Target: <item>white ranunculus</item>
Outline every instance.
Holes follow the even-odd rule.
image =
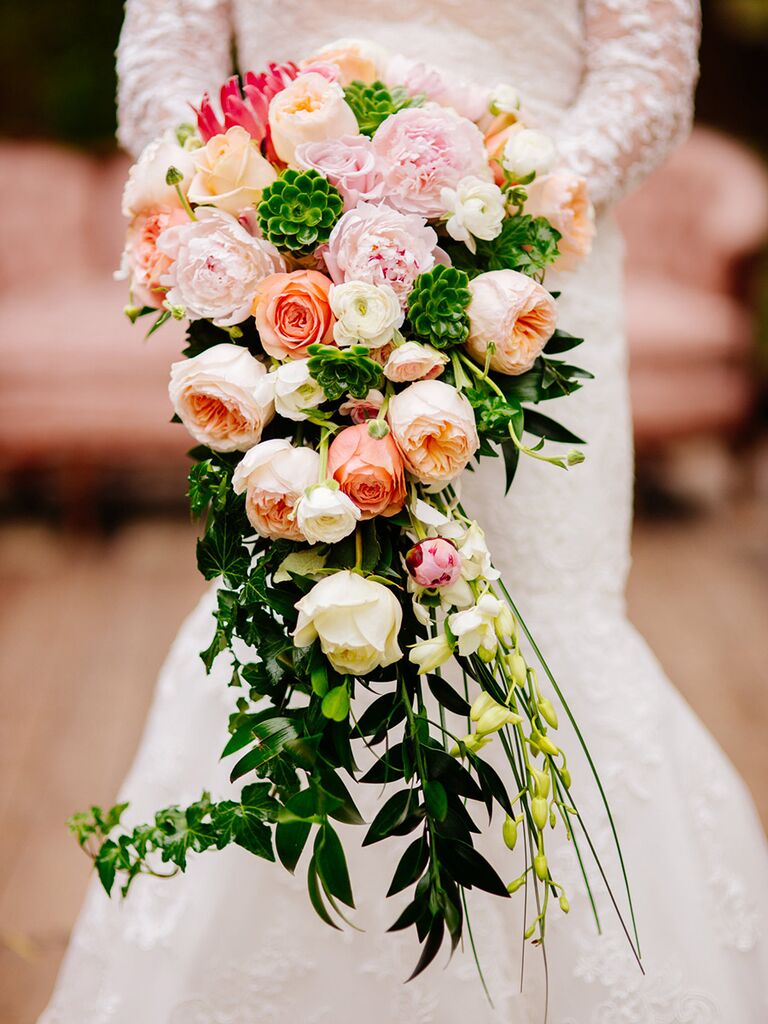
[[[215,451],[244,451],[259,443],[263,429],[274,415],[273,390],[265,368],[245,347],[223,343],[208,349],[196,356],[172,364],[169,386],[169,394],[174,410],[195,440]]]
[[[420,641],[413,645],[409,652],[409,661],[417,666],[417,670],[420,675],[432,672],[446,662],[452,655],[453,651],[443,631],[438,636]]]
[[[337,543],[352,532],[361,516],[360,511],[350,498],[337,487],[326,484],[318,484],[308,489],[298,503],[296,514],[297,524],[303,535],[309,543]]]
[[[399,602],[388,587],[345,569],[323,579],[295,604],[299,615],[293,636],[296,647],[307,647],[318,637],[323,652],[337,671],[359,676],[398,661],[403,656],[397,640],[402,620],[402,612]]]
[[[326,399],[322,387],[310,376],[307,360],[300,359],[290,361],[283,364],[269,375],[274,387],[275,408],[278,415],[296,421],[306,420],[309,416],[304,410],[316,408]]]
[[[492,89],[490,97],[490,112],[494,115],[514,113],[520,109],[521,99],[519,91],[513,86],[507,83],[499,83]]]
[[[521,179],[533,173],[540,175],[547,174],[554,167],[557,157],[556,146],[551,138],[538,130],[521,127],[511,133],[504,147],[501,163],[514,179]]]
[[[254,237],[230,214],[212,207],[198,207],[195,220],[165,230],[157,241],[157,248],[173,260],[168,274],[161,276],[161,284],[169,289],[166,298],[171,305],[182,307],[187,318],[191,320],[210,318],[217,326],[229,327],[240,323],[249,317],[257,286],[266,276],[286,270],[283,258],[267,240]]]
[[[166,184],[166,175],[172,165],[184,175],[179,186],[185,195],[195,173],[195,153],[180,146],[172,130],[168,130],[145,147],[136,163],[131,168],[122,195],[122,214],[130,219],[143,212],[154,211],[159,209],[181,207],[176,187]]]
[[[475,606],[452,614],[448,619],[449,628],[458,641],[458,648],[460,656],[468,656],[481,650],[485,652],[493,652],[497,646],[495,620],[501,609],[501,603],[490,594],[483,594]]]
[[[462,538],[457,539],[457,546],[462,557],[462,576],[467,580],[474,580],[479,578],[487,580],[494,580],[499,578],[499,572],[493,567],[489,550],[485,541],[485,536],[484,532],[477,523],[473,522],[467,530]]]
[[[412,341],[408,341],[394,348],[383,367],[383,374],[390,380],[397,383],[409,382],[426,379],[433,379],[439,375],[448,361],[448,356],[429,345]]]
[[[334,340],[341,347],[359,344],[378,349],[391,341],[395,332],[404,323],[404,313],[394,290],[388,285],[378,285],[360,281],[352,281],[332,286],[329,293],[329,301],[336,320],[334,327]]]
[[[441,193],[441,200],[450,216],[446,224],[446,228],[451,237],[458,241],[463,241],[472,252],[476,251],[475,238],[490,240],[497,237],[501,231],[505,213],[505,200],[502,191],[495,183],[473,176],[467,176],[459,181],[455,189],[444,188]]]
[[[272,142],[279,159],[293,166],[296,147],[301,144],[349,135],[359,135],[357,121],[351,108],[346,102],[342,86],[317,72],[310,71],[299,75],[270,101],[268,117]]]

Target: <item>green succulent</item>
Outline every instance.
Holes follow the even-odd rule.
[[[357,398],[364,398],[370,389],[375,387],[381,383],[382,367],[369,357],[367,348],[363,346],[354,346],[342,350],[329,345],[314,344],[308,347],[308,369],[310,374],[323,389],[328,400],[337,402],[346,392]]]
[[[258,209],[258,218],[264,237],[279,249],[286,249],[298,256],[310,255],[318,245],[327,241],[336,222],[343,212],[343,200],[337,189],[315,170],[299,171],[286,168],[275,181],[264,189]]]
[[[372,136],[383,121],[393,114],[406,107],[422,105],[424,98],[420,95],[411,95],[401,86],[395,86],[390,90],[380,79],[370,84],[355,79],[345,89],[345,99],[355,114],[360,132],[365,135]]]
[[[465,343],[469,333],[469,320],[467,309],[471,299],[468,276],[465,271],[440,264],[416,278],[408,299],[408,322],[411,334],[420,340],[428,343],[438,349],[444,349]]]

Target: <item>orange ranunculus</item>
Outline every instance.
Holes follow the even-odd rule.
[[[308,346],[318,343],[332,343],[334,319],[328,299],[331,280],[315,270],[299,270],[288,273],[271,274],[260,282],[252,307],[263,348],[270,355],[277,359],[294,358],[306,358]]]
[[[379,515],[390,516],[396,514],[402,508],[406,495],[406,490],[403,459],[391,435],[378,439],[370,436],[367,423],[346,428],[336,437],[330,447],[328,457],[328,474],[361,511],[363,520]]]

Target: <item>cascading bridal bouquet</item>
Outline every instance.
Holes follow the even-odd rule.
[[[588,888],[582,853],[593,846],[577,808],[553,699],[574,719],[495,567],[479,526],[463,510],[456,480],[473,459],[502,456],[509,489],[521,454],[565,468],[581,461],[581,453],[547,454],[544,442],[579,444],[581,440],[535,407],[570,394],[590,375],[563,358],[582,341],[556,327],[556,298],[542,284],[546,267],[568,268],[588,251],[594,228],[584,181],[557,165],[553,142],[525,124],[514,89],[482,90],[364,43],[343,43],[324,48],[308,60],[232,79],[221,89],[221,113],[204,96],[194,125],[182,125],[148,146],[130,173],[123,202],[130,221],[122,273],[130,280],[132,319],[156,313],[150,334],[171,317],[188,320],[186,359],[172,365],[169,391],[175,413],[198,444],[189,476],[190,509],[206,523],[197,554],[201,574],[220,583],[214,636],[202,656],[206,669],[225,651],[232,663],[233,710],[223,757],[234,759],[231,781],[247,780],[237,798],[163,808],[148,825],[121,827],[125,804],[74,816],[70,824],[109,893],[119,876],[124,895],[137,875],[183,872],[189,855],[234,844],[294,871],[305,853],[309,898],[320,918],[331,925],[355,904],[337,822],[363,824],[350,788],[373,784],[383,793],[362,845],[412,834],[388,890],[412,895],[391,929],[415,928],[423,948],[414,976],[433,960],[448,933],[454,950],[462,936],[472,886],[504,898],[532,887],[525,938],[542,944],[552,903],[568,912],[568,897],[546,858],[546,829],[558,826],[571,839]],[[493,866],[474,845],[481,808],[502,832],[509,859]],[[503,778],[482,755],[491,742],[501,746],[509,766]],[[363,775],[356,764],[364,747],[371,763]],[[453,662],[458,686],[441,672]]]

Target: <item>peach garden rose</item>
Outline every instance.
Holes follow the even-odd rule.
[[[535,179],[526,189],[528,197],[525,206],[525,212],[535,217],[544,216],[562,236],[558,244],[559,257],[553,266],[554,270],[571,270],[590,253],[596,229],[594,209],[589,199],[585,180],[573,172],[564,168]]]
[[[320,455],[309,447],[294,447],[286,439],[272,439],[260,443],[249,449],[235,469],[232,479],[233,488],[237,494],[246,493],[246,513],[251,524],[258,534],[263,537],[301,541],[305,539],[296,521],[295,508],[305,490],[317,481],[320,465]]]
[[[480,364],[485,361],[489,345],[493,344],[494,349],[490,359],[490,367],[501,373],[516,375],[526,372],[533,364],[555,330],[556,314],[554,299],[546,289],[531,278],[514,270],[504,269],[480,274],[471,281],[469,287],[472,297],[468,310],[470,322],[470,333],[466,345],[468,351]]]
[[[406,494],[403,459],[391,435],[381,438],[371,438],[366,423],[345,428],[338,435],[330,446],[328,456],[328,474],[352,500],[361,511],[363,521],[379,515],[388,516],[394,515],[402,508]]]
[[[357,122],[354,114],[345,100],[342,86],[317,72],[311,71],[300,75],[272,99],[269,109],[269,120],[272,144],[279,159],[290,165],[294,164],[296,147],[303,143],[328,139],[357,133]]]
[[[293,272],[270,275],[259,283],[253,303],[253,310],[262,345],[267,353],[277,359],[306,357],[308,347],[313,344],[333,343],[334,318],[329,301],[331,282],[328,277],[314,270],[298,270]]]
[[[184,210],[177,207],[158,209],[137,215],[128,227],[121,268],[116,277],[129,280],[132,301],[135,305],[160,308],[165,297],[166,289],[160,281],[169,272],[172,262],[171,257],[159,250],[157,244],[159,237],[167,228],[187,222],[188,216]]]

